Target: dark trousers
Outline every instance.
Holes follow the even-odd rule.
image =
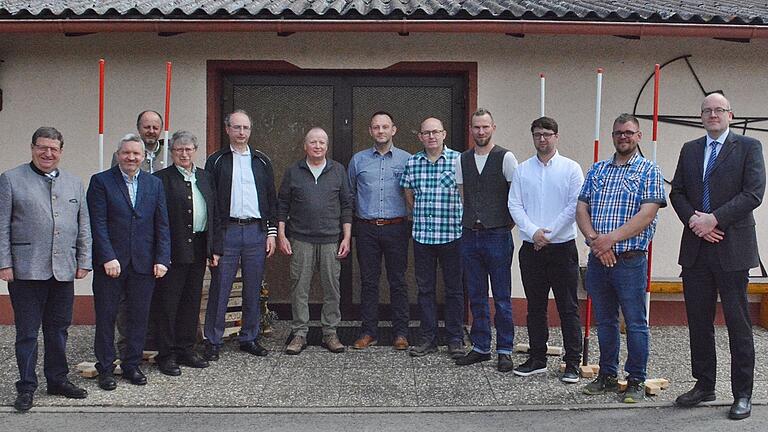
[[[461,244],[461,238],[451,242],[442,244],[424,244],[414,241],[414,250],[416,281],[418,286],[418,301],[421,315],[420,319],[422,343],[437,344],[437,331],[438,323],[436,293],[436,282],[438,261],[443,274],[445,293],[445,328],[448,343],[454,343],[463,341],[464,299],[464,293],[462,281]]]
[[[223,335],[225,327],[225,317],[231,289],[237,273],[238,265],[241,269],[243,282],[242,289],[242,324],[239,339],[240,343],[255,341],[259,335],[260,311],[260,295],[266,254],[265,250],[266,236],[260,224],[239,225],[235,223],[230,223],[225,230],[223,254],[219,260],[218,266],[212,269],[212,278],[207,305],[204,329],[205,338],[211,343],[218,346],[223,344]]]
[[[96,326],[94,347],[97,360],[96,368],[101,373],[111,373],[114,368],[113,362],[116,358],[114,341],[115,337],[115,323],[121,296],[125,296],[128,315],[127,320],[125,352],[121,359],[121,368],[125,371],[137,368],[141,360],[148,323],[149,311],[155,285],[155,277],[151,274],[139,274],[129,265],[121,271],[119,278],[108,277],[100,265],[94,272],[93,288],[95,312],[96,316]]]
[[[49,386],[59,384],[67,380],[68,366],[66,355],[66,344],[68,336],[68,328],[71,323],[74,292],[74,282],[58,282],[52,278],[46,281],[28,280],[16,280],[7,284],[14,312],[16,333],[15,351],[20,377],[16,384],[17,392],[34,392],[38,384],[36,369],[38,350],[38,334],[42,323],[44,343],[44,373]]]
[[[464,276],[472,313],[472,326],[470,334],[474,350],[481,353],[491,353],[491,329],[488,293],[490,280],[495,309],[494,323],[496,328],[496,349],[498,354],[512,354],[514,346],[514,328],[511,301],[511,266],[513,251],[513,239],[508,227],[474,230],[464,228],[462,236],[462,252]]]
[[[206,262],[206,232],[195,236],[193,240],[194,256],[194,262],[182,264],[174,262],[164,277],[159,280],[153,296],[151,314],[153,326],[153,332],[159,353],[159,359],[165,359],[172,355],[187,354],[192,352],[196,340],[201,301],[201,294]]]
[[[577,292],[578,282],[578,255],[575,240],[557,244],[550,244],[538,251],[534,250],[534,243],[523,242],[519,255],[521,276],[527,300],[527,325],[530,348],[529,352],[531,357],[545,361],[549,335],[547,312],[550,288],[554,294],[562,329],[564,350],[564,361],[571,365],[579,365],[582,348],[582,336],[579,315]]]
[[[689,330],[692,370],[692,376],[698,380],[696,386],[704,390],[714,390],[716,379],[716,359],[714,322],[718,293],[719,293],[729,337],[729,345],[731,357],[731,385],[734,398],[752,396],[755,355],[752,327],[748,309],[747,291],[748,283],[748,270],[728,272],[722,270],[717,253],[717,245],[707,244],[702,245],[693,267],[683,267],[682,276]]]
[[[361,280],[361,335],[369,335],[376,338],[379,318],[379,283],[381,276],[381,261],[383,256],[385,263],[390,292],[391,318],[394,336],[407,336],[409,315],[408,290],[405,277],[408,261],[408,242],[410,234],[409,224],[403,223],[378,226],[362,222],[358,222],[356,226],[356,248]]]

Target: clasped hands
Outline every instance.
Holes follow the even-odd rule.
[[[121,273],[121,267],[119,261],[116,259],[112,259],[114,260],[109,261],[104,264],[104,269],[107,276],[114,278],[118,278]],[[161,264],[154,264],[153,269],[153,274],[156,279],[162,278],[166,274],[168,269],[165,265]]]
[[[616,242],[616,241],[612,233],[600,234],[595,234],[588,236],[588,244],[590,247],[591,252],[595,257],[599,259],[602,264],[607,267],[612,267],[616,264],[617,260],[616,256],[612,249]]]
[[[717,243],[724,238],[724,231],[717,228],[718,222],[714,214],[695,211],[694,215],[691,216],[688,223],[690,229],[699,237],[711,243]]]

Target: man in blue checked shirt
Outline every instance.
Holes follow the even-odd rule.
[[[600,371],[598,377],[583,389],[584,394],[595,395],[618,390],[617,375],[620,338],[618,320],[618,311],[620,306],[626,323],[628,357],[625,364],[628,386],[621,399],[626,403],[640,402],[644,399],[646,372],[649,349],[649,332],[646,318],[645,291],[647,283],[647,250],[655,231],[657,210],[666,206],[662,176],[656,164],[640,156],[637,148],[642,136],[637,118],[629,114],[622,114],[614,121],[612,135],[615,151],[613,158],[595,163],[588,173],[578,199],[576,214],[577,223],[590,248],[586,277],[586,288],[592,298],[598,323],[598,333],[600,352]]]
[[[437,352],[437,329],[438,325],[435,288],[438,260],[443,273],[445,289],[445,324],[449,355],[455,359],[464,356],[462,324],[463,320],[463,294],[460,247],[462,231],[462,205],[455,172],[455,163],[461,154],[444,146],[444,141],[447,134],[441,121],[435,118],[428,118],[421,123],[418,136],[424,147],[423,151],[418,152],[407,161],[400,184],[405,190],[406,201],[413,210],[413,229],[415,269],[418,292],[418,302],[421,312],[421,344],[411,348],[410,355],[417,357]]]

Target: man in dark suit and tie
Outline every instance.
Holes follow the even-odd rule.
[[[760,205],[765,191],[765,168],[761,145],[758,140],[733,133],[728,128],[733,115],[729,101],[721,94],[714,93],[706,97],[701,105],[701,118],[707,133],[704,137],[685,143],[681,151],[670,194],[672,205],[684,225],[680,249],[679,262],[683,269],[682,275],[690,338],[692,374],[697,381],[693,389],[679,396],[676,401],[677,406],[694,406],[701,402],[715,400],[716,358],[713,322],[719,293],[729,335],[731,362],[731,384],[734,400],[729,412],[730,419],[742,419],[750,416],[755,354],[747,296],[749,269],[759,265],[758,251],[753,210]]]
[[[170,227],[172,264],[166,276],[159,280],[152,303],[153,332],[159,353],[156,359],[160,372],[166,375],[175,376],[181,375],[179,364],[195,368],[205,368],[210,364],[194,350],[200,311],[202,286],[207,261],[212,265],[212,247],[215,195],[212,175],[194,164],[198,144],[196,136],[186,131],[177,131],[173,135],[169,149],[171,153],[173,165],[154,174],[163,181],[166,196]]]
[[[93,241],[93,255],[94,273],[93,286],[96,321],[95,352],[98,361],[96,367],[99,373],[99,388],[112,391],[117,385],[113,375],[115,355],[114,338],[115,319],[121,295],[125,295],[128,309],[128,326],[126,352],[120,363],[124,378],[136,385],[146,385],[146,378],[139,368],[147,326],[150,304],[156,279],[164,276],[170,264],[170,239],[165,195],[161,179],[141,172],[140,167],[145,155],[140,136],[129,134],[122,138],[118,146],[118,165],[91,177],[87,195]]]

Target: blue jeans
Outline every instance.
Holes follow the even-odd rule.
[[[408,246],[410,235],[410,227],[408,223],[403,223],[378,226],[363,222],[358,222],[356,228],[356,247],[361,279],[361,336],[368,335],[377,338],[379,315],[379,283],[381,275],[381,262],[383,257],[385,262],[387,279],[389,284],[392,328],[394,337],[401,336],[407,337],[409,316],[408,289],[405,276],[408,262]]]
[[[627,258],[617,257],[617,263],[611,268],[603,266],[599,259],[590,254],[586,274],[587,291],[592,298],[597,321],[600,352],[600,374],[617,375],[620,340],[618,313],[620,306],[625,319],[628,355],[625,364],[625,370],[628,379],[642,381],[646,380],[646,370],[649,351],[649,331],[646,319],[645,299],[647,282],[647,257],[643,255]]]
[[[68,366],[66,355],[66,346],[68,335],[68,328],[71,324],[74,293],[74,282],[58,282],[52,278],[46,281],[40,280],[17,280],[7,283],[15,318],[16,337],[15,350],[20,377],[16,384],[17,392],[34,392],[38,384],[36,369],[38,354],[38,335],[42,323],[44,346],[44,373],[49,386],[63,383],[67,380]]]
[[[463,339],[463,319],[464,297],[460,251],[461,238],[451,242],[442,244],[424,244],[414,241],[414,253],[416,281],[418,286],[418,302],[421,314],[420,318],[422,343],[437,345],[437,331],[438,323],[436,297],[436,281],[438,260],[442,269],[445,291],[445,328],[448,343],[460,343]]]
[[[513,241],[510,229],[503,227],[494,229],[478,230],[464,229],[462,237],[462,252],[465,283],[467,287],[472,315],[471,337],[474,351],[485,354],[491,352],[491,332],[488,300],[489,276],[495,307],[494,322],[497,334],[496,351],[500,354],[512,354],[514,342],[514,328],[511,304],[511,266],[513,251]]]
[[[266,236],[260,224],[240,225],[231,222],[227,227],[224,234],[224,250],[217,267],[213,268],[206,313],[204,329],[205,338],[212,344],[219,346],[223,344],[222,339],[225,327],[225,318],[229,296],[237,273],[238,265],[240,265],[243,283],[242,288],[242,324],[239,339],[240,343],[255,341],[259,335],[260,311],[260,296],[266,253],[265,249]]]

